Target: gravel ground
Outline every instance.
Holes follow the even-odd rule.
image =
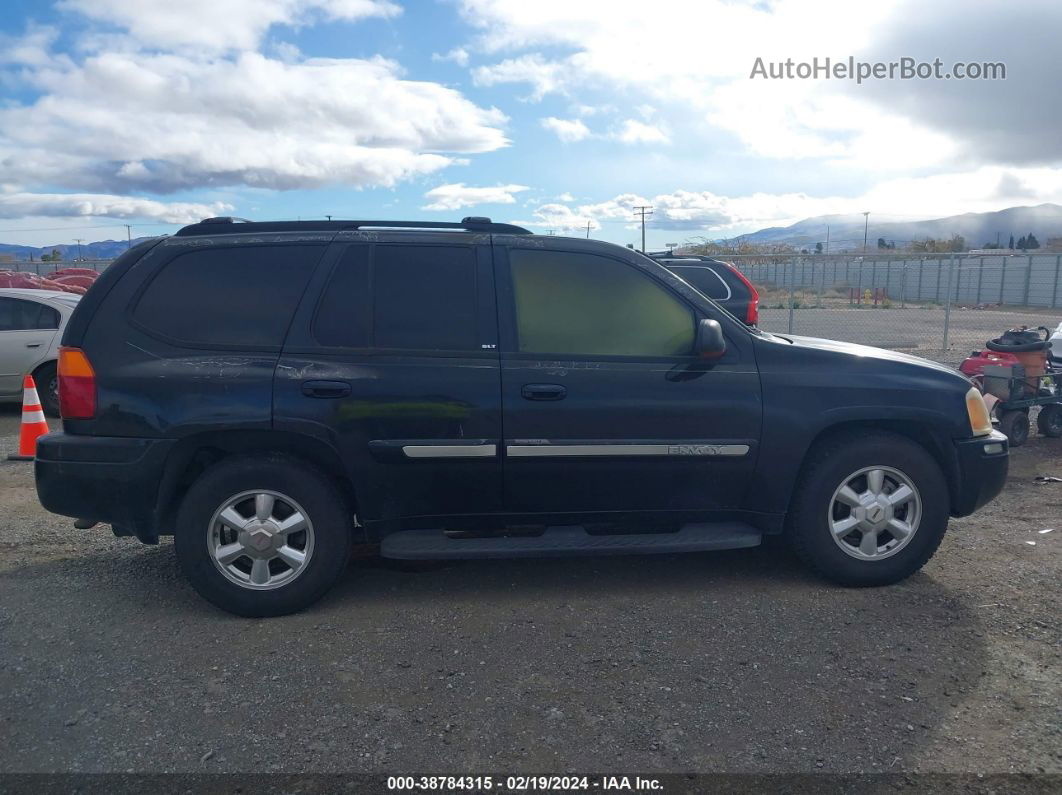
[[[775,542],[758,549],[690,556],[471,562],[412,575],[362,561],[320,605],[300,615],[269,620],[242,620],[212,609],[180,578],[170,543],[154,547],[112,537],[106,528],[75,532],[70,520],[46,514],[36,502],[30,465],[0,460],[0,771],[122,772],[339,771],[422,773],[621,771],[1062,773],[1059,576],[1062,565],[1062,484],[1035,484],[1037,473],[1062,474],[1062,441],[1036,438],[1013,455],[1011,481],[1002,497],[975,516],[957,521],[926,570],[897,587],[847,591],[818,582]],[[13,411],[0,412],[0,432],[10,432]]]
[[[844,340],[855,343],[892,348],[956,366],[973,350],[983,349],[985,340],[997,337],[1009,328],[1025,325],[1032,327],[1044,326],[1054,330],[1062,320],[1062,309],[1031,308],[1025,309],[1012,308],[976,310],[953,307],[949,319],[949,348],[942,350],[945,313],[943,307],[894,307],[889,309],[803,308],[794,311],[793,334]],[[761,327],[768,331],[787,334],[789,313],[787,309],[761,308]]]

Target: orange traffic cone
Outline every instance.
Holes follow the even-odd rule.
[[[42,409],[34,380],[31,375],[25,375],[24,380],[24,395],[19,447],[18,455],[9,455],[8,460],[34,460],[37,438],[50,431]]]

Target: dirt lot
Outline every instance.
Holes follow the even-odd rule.
[[[355,563],[341,586],[312,611],[278,620],[241,620],[217,611],[198,598],[178,575],[172,548],[114,539],[106,529],[79,531],[37,506],[30,465],[0,461],[0,771],[325,771],[434,772],[695,771],[885,771],[1062,772],[1062,642],[1059,585],[1062,568],[1062,484],[1036,485],[1036,473],[1062,474],[1062,441],[1036,439],[1013,455],[1010,483],[1003,496],[975,517],[955,521],[938,554],[921,574],[898,586],[872,590],[842,590],[814,580],[777,544],[746,551],[677,557],[467,563],[417,575]],[[14,414],[0,412],[0,433],[11,433]]]

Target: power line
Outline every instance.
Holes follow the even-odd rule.
[[[632,208],[635,214],[640,216],[641,222],[641,250],[644,255],[645,252],[645,221],[647,216],[651,216],[653,212],[653,206],[643,205],[645,206],[635,206]]]

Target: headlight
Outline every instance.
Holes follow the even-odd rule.
[[[988,435],[992,430],[991,418],[983,397],[976,387],[971,387],[966,394],[965,400],[971,429],[974,436]]]

